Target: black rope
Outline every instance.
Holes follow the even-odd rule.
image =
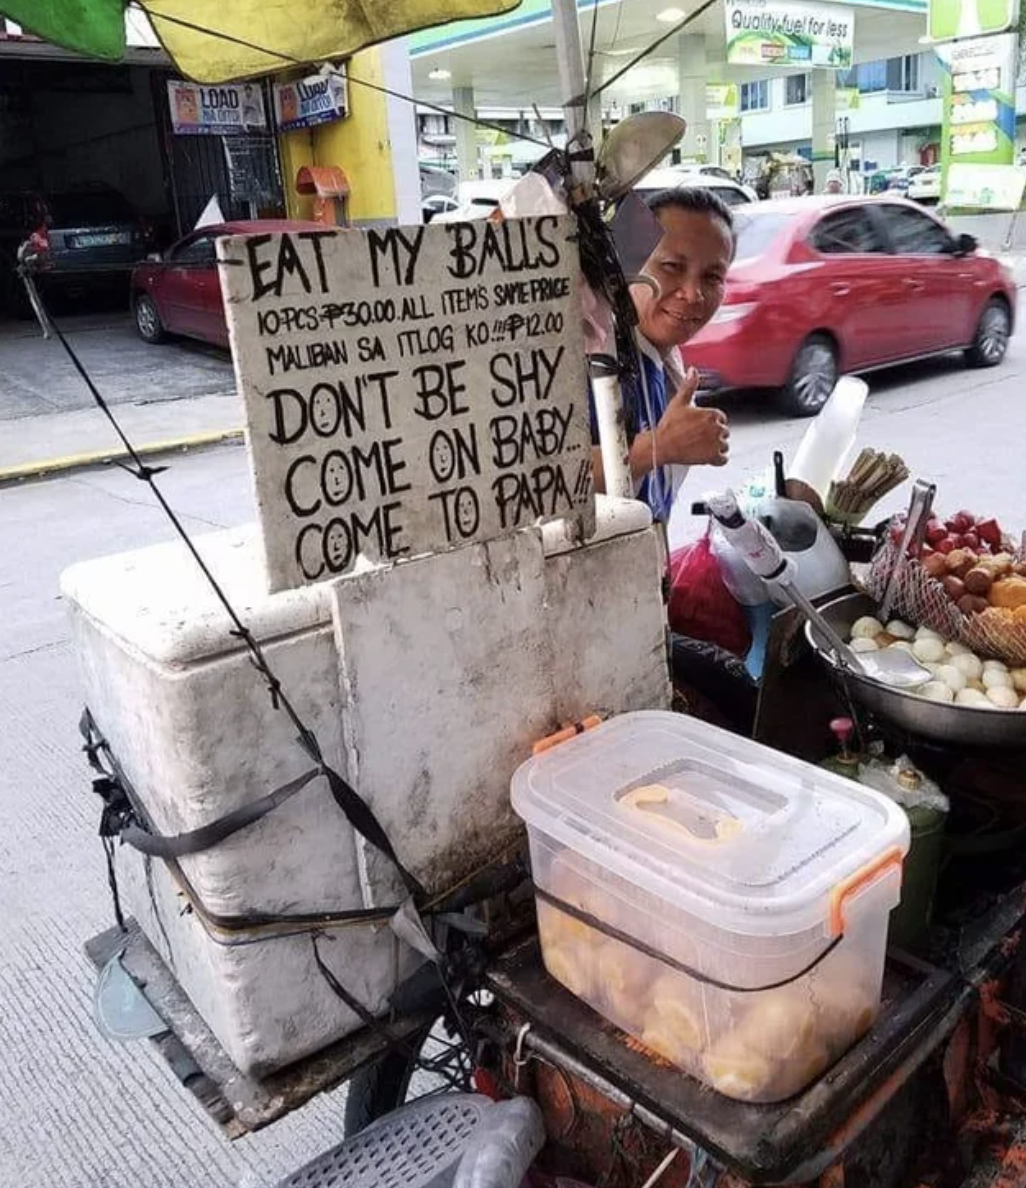
[[[398,1050],[415,1066],[421,1065],[420,1050],[415,1048],[404,1038],[398,1035],[383,1021],[366,1008],[339,980],[324,960],[318,946],[318,939],[329,939],[322,934],[312,933],[311,941],[314,958],[318,970],[331,990],[368,1028],[382,1036],[392,1049]],[[459,1081],[440,1068],[436,1067],[431,1070],[444,1079],[452,1089],[464,1088]],[[451,999],[451,993],[443,977],[442,983]]]
[[[535,890],[536,897],[548,905],[608,937],[617,941],[685,975],[696,982],[729,992],[742,994],[766,992],[792,984],[811,972],[818,966],[834,951],[844,938],[843,932],[832,940],[814,959],[798,972],[788,977],[772,983],[754,987],[738,986],[720,981],[693,968],[625,933],[588,912],[578,908],[555,896],[536,885]]]
[[[450,117],[464,121],[545,148],[550,147],[547,143],[525,133],[512,132],[500,125],[429,102],[354,76],[347,72],[347,81],[374,91]],[[274,51],[248,40],[226,33],[168,14],[146,12],[159,39],[158,22],[162,21],[233,44],[297,66],[309,66],[309,62],[280,51]]]
[[[122,933],[128,932],[120,899],[120,894],[117,876],[113,838],[101,835],[101,839],[106,861],[108,886],[111,894],[114,913],[117,926]]]

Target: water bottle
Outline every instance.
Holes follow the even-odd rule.
[[[546,1138],[542,1114],[535,1102],[525,1097],[516,1097],[509,1101],[497,1103],[487,1117],[462,1157],[453,1182],[453,1188],[520,1188],[529,1167],[542,1148]]]

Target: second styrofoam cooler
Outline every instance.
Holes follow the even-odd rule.
[[[523,764],[513,780],[512,804],[528,825],[543,959],[553,977],[647,1047],[730,1097],[762,1103],[786,1099],[815,1079],[869,1028],[879,1008],[889,913],[898,901],[909,826],[900,808],[868,788],[676,713],[626,713]]]

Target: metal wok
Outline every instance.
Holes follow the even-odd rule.
[[[819,638],[814,624],[807,622],[805,630],[807,639],[819,658],[832,672],[836,679],[845,683],[853,699],[875,714],[910,733],[943,744],[963,746],[1026,750],[1026,711],[976,708],[932,701],[879,683],[839,667],[834,661],[827,640]],[[869,597],[858,593],[844,595],[820,607],[820,612],[844,639],[849,639],[851,626],[859,616],[877,613],[876,605]]]

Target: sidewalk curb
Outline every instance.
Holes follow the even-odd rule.
[[[121,461],[129,457],[129,453],[124,447],[63,456],[26,463],[0,469],[0,486],[30,479],[49,477],[63,473]],[[152,457],[158,455],[214,445],[243,438],[245,432],[241,428],[207,432],[141,445],[134,448],[139,457]]]

